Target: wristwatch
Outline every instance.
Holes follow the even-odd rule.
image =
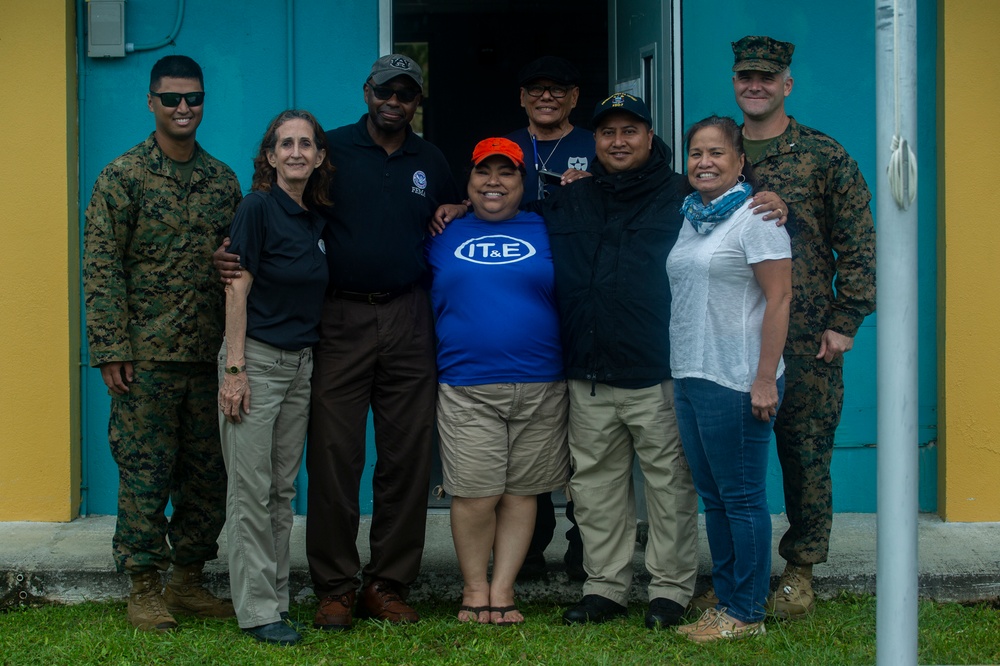
[[[226,366],[225,372],[228,374],[231,374],[235,375],[245,371],[246,367],[245,365],[239,366],[236,365]]]

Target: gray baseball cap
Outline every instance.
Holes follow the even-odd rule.
[[[407,76],[413,80],[422,91],[423,85],[423,79],[421,67],[413,59],[401,54],[392,54],[380,57],[373,65],[368,79],[377,85],[381,85],[398,76]]]

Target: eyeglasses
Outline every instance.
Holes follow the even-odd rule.
[[[178,107],[182,98],[186,101],[189,107],[197,107],[202,105],[204,101],[205,93],[201,91],[185,93],[167,92],[160,93],[149,91],[149,94],[160,99],[161,104],[165,107],[170,108]]]
[[[572,88],[568,86],[558,85],[552,85],[546,86],[535,84],[533,85],[525,86],[525,90],[528,95],[532,97],[541,97],[547,90],[553,98],[564,98]]]
[[[400,103],[406,104],[414,101],[419,94],[420,96],[420,91],[409,87],[397,88],[386,86],[373,85],[369,83],[369,87],[378,100],[388,101],[394,94]]]

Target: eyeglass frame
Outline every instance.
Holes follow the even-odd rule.
[[[384,85],[376,85],[370,79],[365,83],[371,91],[374,97],[380,101],[388,101],[395,95],[401,104],[409,104],[416,100],[418,96],[422,95],[422,91],[406,86],[397,89]],[[383,96],[386,91],[390,92],[387,96]]]
[[[150,90],[149,94],[160,99],[160,103],[166,108],[177,108],[180,104],[182,99],[186,102],[189,108],[194,107],[201,107],[204,103],[205,91],[194,91],[186,93],[168,92],[155,92]],[[170,104],[162,98],[165,95],[178,95],[177,104]],[[200,101],[196,102],[188,98],[192,96],[200,96]]]
[[[526,94],[534,98],[539,98],[543,96],[546,91],[555,99],[560,99],[564,98],[577,86],[572,84],[566,85],[559,84],[551,85],[530,84],[526,86],[522,86]],[[556,94],[556,90],[561,90],[562,94]]]

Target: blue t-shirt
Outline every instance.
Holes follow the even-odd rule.
[[[304,210],[275,184],[270,192],[255,191],[246,196],[240,204],[230,229],[231,243],[228,251],[240,255],[242,265],[252,274],[253,280],[247,302],[247,337],[281,349],[295,351],[314,345],[318,340],[318,328],[328,277],[325,242],[321,239],[326,220],[316,212]]]
[[[544,166],[546,170],[560,174],[571,168],[588,171],[595,158],[595,144],[593,134],[578,127],[574,127],[569,134],[558,140],[539,140],[533,141],[528,128],[521,128],[505,136],[519,145],[523,151],[526,171],[524,193],[521,205],[540,199],[539,190],[542,186],[549,196],[555,188],[562,187],[558,183],[546,184],[539,181],[536,168]]]
[[[460,386],[513,382],[548,382],[564,379],[552,259],[545,223],[538,214],[521,212],[514,218],[498,222],[484,221],[472,215],[454,220],[443,233],[428,240],[427,255],[432,277],[431,297],[436,319],[438,376],[441,383]]]

